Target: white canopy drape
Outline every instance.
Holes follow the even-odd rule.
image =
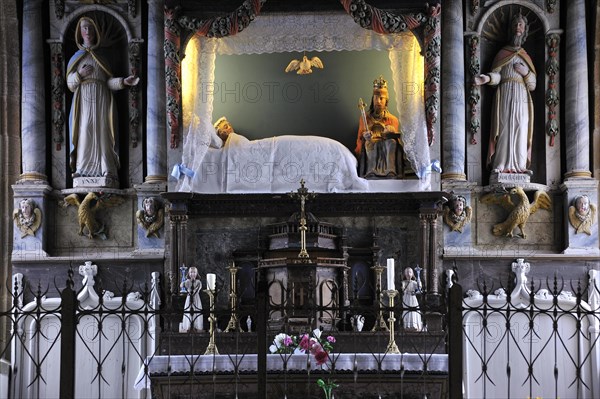
[[[398,115],[404,136],[405,151],[408,159],[422,181],[411,189],[429,189],[429,173],[425,173],[430,164],[430,159],[427,135],[423,89],[424,73],[424,63],[419,44],[413,33],[383,35],[361,28],[345,13],[312,13],[308,14],[272,14],[257,17],[245,30],[234,36],[219,38],[194,37],[187,46],[185,62],[193,62],[196,66],[193,74],[183,75],[183,114],[185,135],[182,159],[182,164],[192,170],[198,170],[214,131],[212,126],[213,94],[210,83],[215,81],[215,59],[217,54],[231,55],[288,52],[349,50],[353,51],[374,50],[388,51],[392,73],[393,85],[397,107],[393,112]],[[194,191],[191,177],[183,177],[177,187],[177,191]]]

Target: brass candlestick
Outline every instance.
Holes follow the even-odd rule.
[[[214,311],[215,303],[215,297],[214,299],[215,290],[207,289],[203,291],[205,291],[209,296],[210,301],[209,310],[210,308],[209,319],[210,326],[209,330],[210,336],[209,343],[205,352],[204,355],[218,355],[219,353],[215,343],[215,338],[214,340],[215,332],[215,316]]]
[[[389,332],[390,330],[389,338],[390,336],[388,345],[386,349],[386,353],[396,354],[400,353],[399,349],[395,341],[394,325],[395,321],[394,308],[394,297],[399,294],[397,290],[387,290],[385,291],[389,298],[389,306],[390,308],[388,321],[389,323]]]
[[[384,318],[382,306],[383,300],[383,292],[381,289],[381,279],[382,271],[386,268],[378,264],[370,268],[374,270],[376,279],[376,283],[378,298],[379,309],[375,323],[371,331],[389,331]]]
[[[226,269],[230,272],[230,283],[231,287],[230,292],[230,298],[231,316],[227,326],[225,332],[235,331],[238,330],[239,322],[237,311],[237,284],[236,275],[239,270],[239,267],[235,267],[235,263],[232,262],[230,266]]]

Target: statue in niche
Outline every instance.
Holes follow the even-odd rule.
[[[42,218],[41,210],[36,205],[32,199],[22,199],[19,203],[19,207],[13,211],[13,218],[14,222],[21,233],[21,238],[24,238],[29,235],[34,237],[41,224]]]
[[[399,178],[404,177],[404,156],[402,134],[400,130],[398,118],[388,111],[389,96],[388,92],[387,81],[381,76],[373,81],[373,92],[369,109],[366,114],[364,103],[360,99],[359,106],[361,110],[355,153],[359,161],[359,176],[367,178]]]
[[[155,236],[153,237],[159,238],[159,230],[164,226],[164,210],[156,199],[152,197],[147,197],[142,202],[142,208],[136,212],[136,218],[138,223],[146,232],[146,237]]]
[[[187,279],[180,284],[181,289],[185,288],[187,294],[184,306],[184,313],[183,320],[180,327],[180,332],[187,332],[192,328],[197,332],[203,331],[203,320],[202,307],[200,295],[202,284],[196,267],[190,267],[188,270]]]
[[[102,42],[101,32],[93,18],[83,16],[78,22],[75,32],[75,39],[78,49],[68,62],[67,71],[67,86],[74,94],[69,117],[69,127],[72,143],[70,158],[70,167],[74,178],[83,177],[105,177],[109,186],[115,185],[118,180],[119,158],[115,148],[116,132],[116,104],[111,91],[137,85],[140,77],[132,75],[125,77],[114,77],[108,62],[109,57],[104,55],[102,46],[110,45]]]
[[[590,202],[588,195],[581,195],[576,197],[569,209],[568,215],[571,226],[575,229],[575,234],[582,233],[589,235],[591,235],[591,229],[596,221],[596,206]]]
[[[536,72],[532,59],[522,47],[528,34],[528,21],[524,15],[519,13],[512,18],[509,28],[510,32],[511,42],[502,48],[494,59],[491,73],[477,75],[474,80],[476,85],[489,84],[497,87],[493,102],[491,116],[491,129],[488,150],[487,164],[491,167],[493,173],[520,173],[531,174],[529,168],[531,160],[534,114],[533,104],[530,92],[536,89]]]
[[[552,202],[551,198],[547,193],[540,190],[536,191],[534,195],[534,200],[530,203],[528,198],[522,187],[513,187],[510,191],[494,192],[486,194],[480,198],[480,202],[487,204],[494,204],[502,206],[509,214],[505,221],[494,225],[492,232],[495,236],[513,237],[513,230],[518,227],[520,230],[520,237],[526,239],[525,227],[530,215],[534,213],[539,209],[551,210]]]
[[[451,231],[455,231],[462,233],[464,226],[470,222],[472,214],[472,208],[466,204],[466,198],[463,196],[452,196],[448,204],[444,208],[444,222],[450,227]]]
[[[97,221],[95,216],[98,211],[110,207],[116,206],[124,202],[124,197],[112,194],[107,194],[91,192],[85,196],[83,200],[80,200],[78,194],[74,193],[66,196],[60,206],[66,207],[70,205],[74,205],[78,207],[78,220],[79,230],[77,234],[82,235],[86,234],[88,238],[92,239],[98,237],[104,240],[108,238],[107,237],[104,224]]]
[[[419,304],[416,296],[421,290],[420,281],[415,278],[413,269],[410,267],[406,267],[403,271],[402,291],[403,293],[403,308],[411,308],[403,310],[402,319],[405,330],[422,331],[423,327],[422,322],[421,315],[418,310]]]

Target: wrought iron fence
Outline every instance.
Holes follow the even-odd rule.
[[[372,287],[373,298],[360,297],[356,287],[345,297],[338,286],[318,280],[308,285],[299,305],[297,287],[258,277],[253,298],[236,302],[234,314],[229,300],[231,294],[225,284],[216,289],[217,304],[212,308],[203,291],[203,309],[184,308],[185,295],[168,283],[163,289],[157,272],[143,287],[134,287],[126,281],[118,292],[105,291],[94,279],[94,269],[79,270],[83,276],[82,289],[75,291],[72,273],[56,298],[49,297],[49,287],[30,287],[18,277],[11,282],[12,308],[0,314],[0,320],[10,326],[10,344],[2,348],[1,356],[11,361],[11,374],[7,377],[9,396],[15,398],[250,398],[323,398],[330,391],[338,398],[441,398],[447,396],[446,320],[444,301],[430,301],[425,293],[416,293],[417,302],[409,306],[402,298],[404,293],[401,286],[393,306],[388,293],[379,286]],[[180,331],[183,315],[204,317],[205,332]],[[272,343],[278,334],[284,334],[292,340],[279,348]],[[421,329],[407,328],[407,319],[417,317],[422,321]],[[269,288],[278,283],[279,298],[271,297]],[[325,302],[317,293],[325,288],[332,293]],[[209,328],[211,319],[215,329]]]
[[[566,282],[556,276],[545,281],[527,281],[526,274],[529,270],[529,264],[520,259],[512,265],[517,280],[504,287],[490,287],[483,283],[479,290],[469,289],[463,297],[463,287],[457,284],[452,285],[449,294],[449,385],[450,397],[485,398],[600,398],[600,346],[598,340],[600,332],[600,296],[597,271],[591,270],[589,283],[574,281]]]

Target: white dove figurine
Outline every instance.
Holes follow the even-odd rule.
[[[297,69],[297,74],[309,74],[313,72],[311,67],[322,68],[324,67],[322,61],[317,57],[312,57],[309,61],[308,56],[304,55],[302,61],[295,59],[290,62],[286,68],[284,72],[289,72]]]

